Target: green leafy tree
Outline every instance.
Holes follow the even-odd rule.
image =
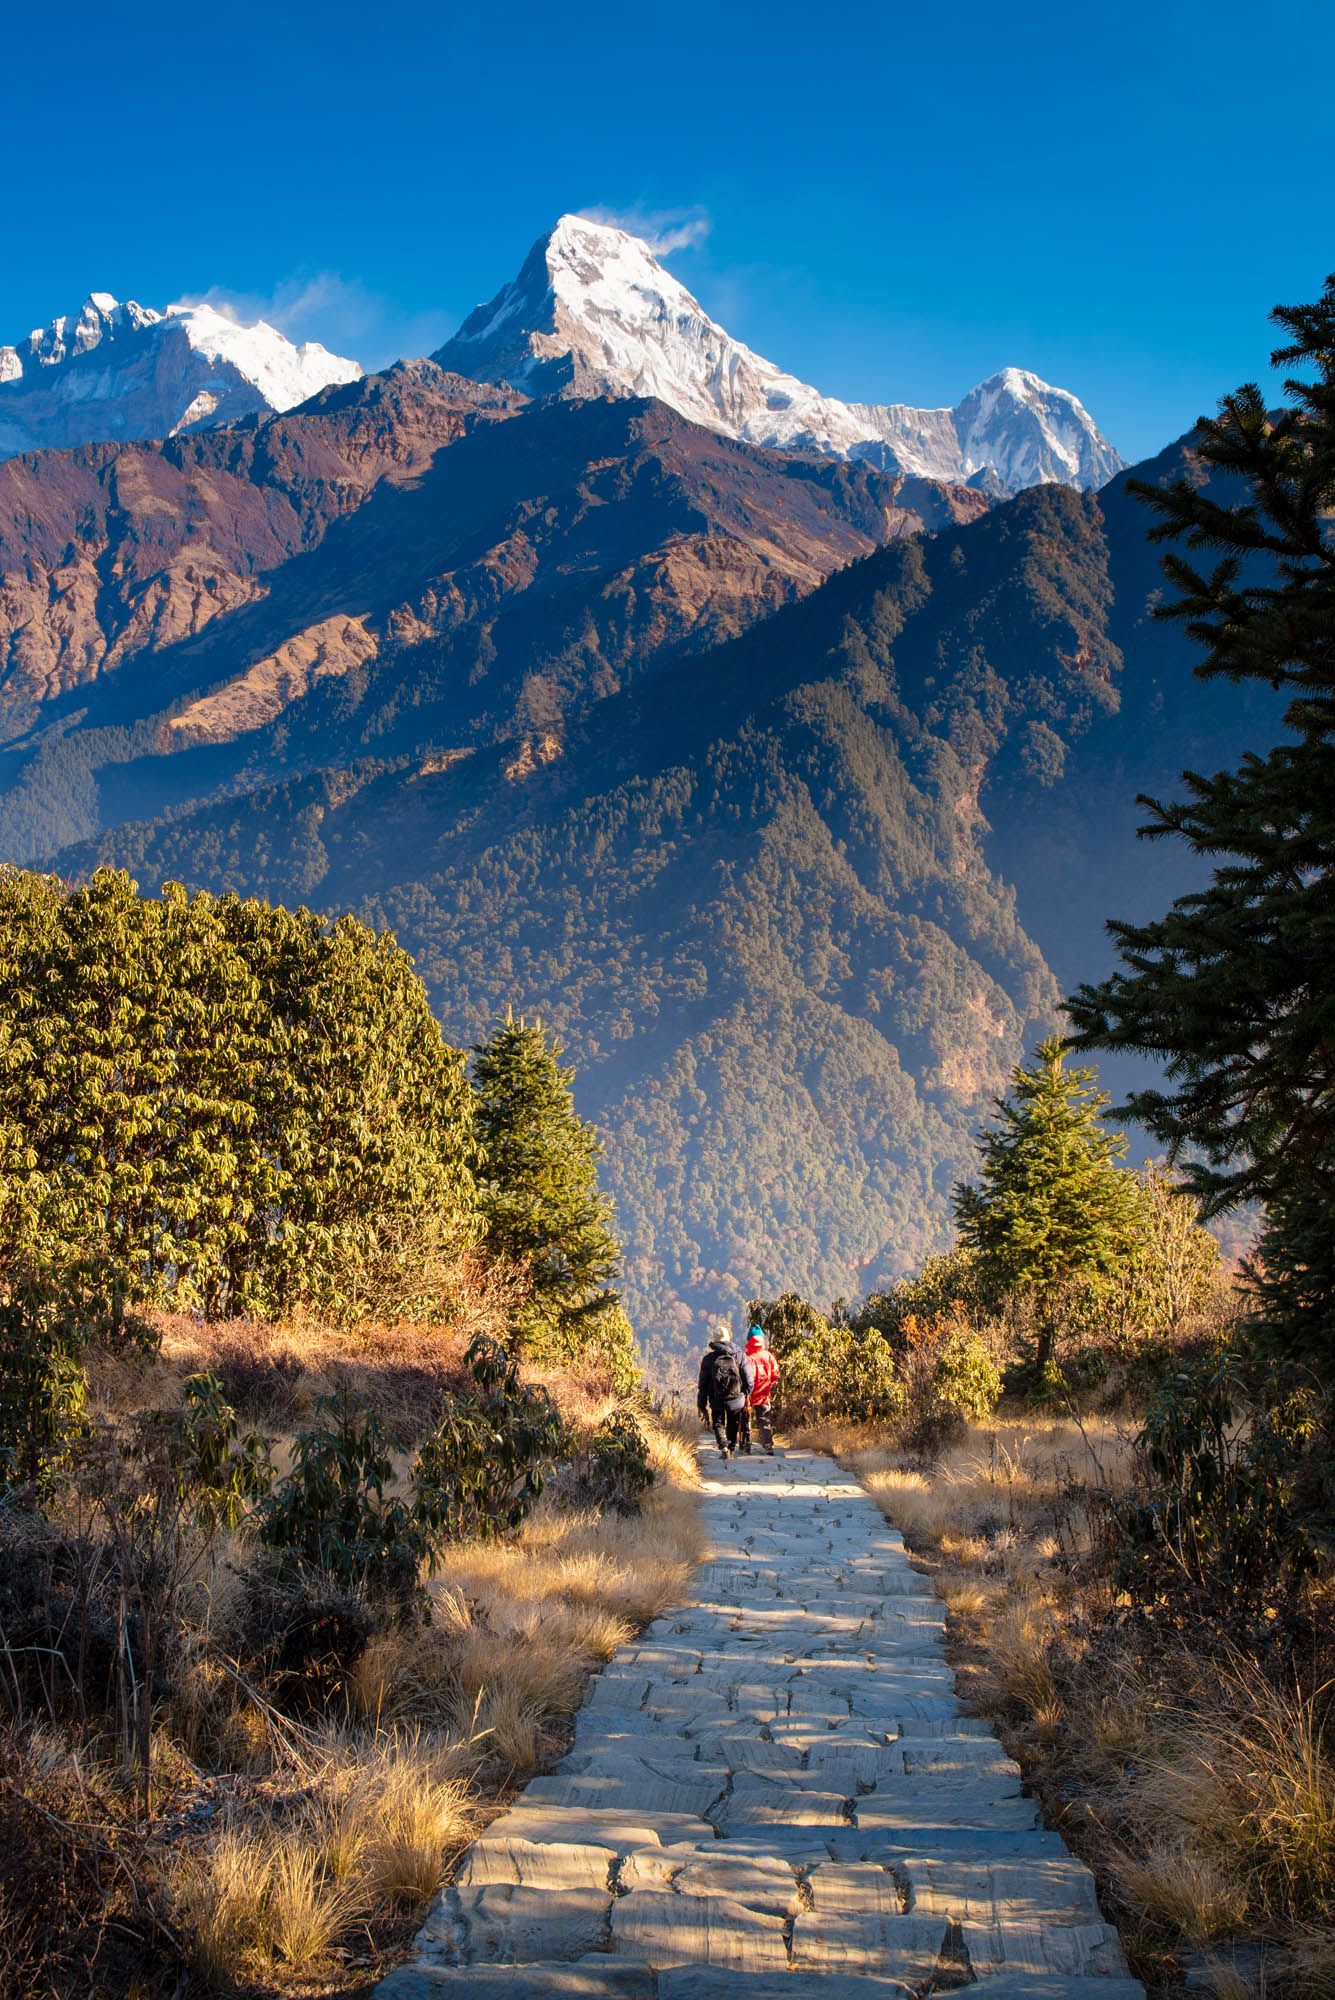
[[[529,1295],[521,1313],[521,1333],[531,1349],[573,1359],[606,1339],[615,1296],[607,1288],[618,1267],[621,1247],[612,1232],[611,1203],[599,1189],[597,1168],[604,1147],[594,1127],[577,1116],[572,1094],[573,1069],[561,1066],[558,1049],[539,1023],[506,1016],[487,1042],[476,1047],[473,1071],[478,1136],[482,1151],[480,1198],[487,1250],[525,1273]]]
[[[954,1210],[964,1246],[977,1252],[983,1278],[998,1291],[1021,1294],[1033,1302],[1037,1329],[1035,1365],[1040,1374],[1050,1366],[1061,1317],[1076,1287],[1105,1280],[1125,1264],[1134,1244],[1136,1178],[1116,1164],[1125,1153],[1125,1139],[1107,1132],[1098,1116],[1109,1098],[1096,1088],[1093,1069],[1067,1069],[1062,1041],[1052,1038],[1039,1045],[1031,1065],[1013,1070],[1010,1095],[996,1099],[997,1127],[979,1132],[980,1184],[959,1183],[954,1190]]]
[[[1140,1050],[1165,1065],[1165,1084],[1136,1092],[1125,1107],[1171,1149],[1193,1149],[1184,1173],[1212,1212],[1254,1198],[1267,1207],[1256,1277],[1268,1341],[1329,1381],[1335,1357],[1335,712],[1335,550],[1329,528],[1335,505],[1335,278],[1313,305],[1277,308],[1272,317],[1290,338],[1271,358],[1304,371],[1286,380],[1284,407],[1272,411],[1255,383],[1243,386],[1198,426],[1195,451],[1211,479],[1136,489],[1159,517],[1150,535],[1215,558],[1207,567],[1171,550],[1162,565],[1177,594],[1158,614],[1181,621],[1205,650],[1199,677],[1260,682],[1291,693],[1284,720],[1291,739],[1214,777],[1187,772],[1185,801],[1164,805],[1149,799],[1148,838],[1178,837],[1216,865],[1210,886],[1175,903],[1157,923],[1111,925],[1123,966],[1101,985],[1082,987],[1068,1006],[1081,1046]]]
[[[941,1317],[961,1316],[966,1319],[985,1313],[990,1303],[985,1297],[975,1252],[959,1247],[927,1258],[918,1274],[901,1279],[889,1292],[871,1292],[857,1308],[845,1310],[851,1324],[864,1329],[874,1328],[895,1345],[900,1345],[905,1322],[911,1317],[920,1323]]]
[[[776,1417],[788,1426],[817,1422],[836,1416],[852,1422],[892,1422],[904,1414],[907,1394],[897,1375],[894,1355],[879,1331],[832,1323],[799,1294],[786,1292],[776,1301],[754,1300],[748,1304],[749,1321],[762,1327],[783,1370],[772,1400]]]
[[[410,962],[391,938],[345,918],[331,927],[307,911],[290,912],[236,897],[188,896],[175,884],[147,899],[125,873],[102,869],[79,890],[14,870],[0,874],[0,1219],[7,1247],[42,1268],[62,1268],[97,1247],[131,1292],[219,1316],[232,1312],[283,1313],[301,1300],[329,1314],[356,1318],[384,1293],[384,1271],[413,1251],[411,1270],[395,1280],[395,1303],[421,1310],[434,1304],[450,1260],[474,1235],[472,1101],[461,1055],[446,1046]]]
[[[290,1562],[302,1563],[370,1593],[404,1597],[412,1593],[428,1542],[408,1503],[394,1493],[394,1453],[400,1441],[386,1431],[377,1414],[345,1387],[316,1406],[317,1422],[295,1440],[292,1471],[270,1491],[260,1510],[260,1538]]]
[[[58,1272],[38,1271],[19,1257],[0,1280],[0,1490],[21,1486],[44,1498],[57,1484],[75,1443],[85,1433],[88,1389],[85,1359],[91,1346],[113,1353],[151,1353],[158,1339],[151,1326],[128,1307],[124,1292],[108,1263],[95,1261]]]
[[[1204,1307],[1220,1264],[1220,1249],[1214,1237],[1199,1223],[1199,1201],[1159,1165],[1147,1165],[1137,1177],[1137,1208],[1132,1253],[1105,1297],[1096,1302],[1096,1320],[1125,1344],[1149,1337],[1177,1335],[1184,1322]]]

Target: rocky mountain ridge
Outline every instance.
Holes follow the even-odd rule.
[[[1076,397],[1019,368],[1005,368],[971,391],[954,409],[929,410],[846,402],[826,397],[733,339],[654,255],[648,242],[607,224],[568,214],[533,247],[515,280],[473,312],[434,358],[443,366],[475,379],[510,382],[531,395],[656,397],[691,420],[753,444],[870,462],[886,470],[1011,493],[1048,480],[1092,490],[1105,484],[1123,465]]]

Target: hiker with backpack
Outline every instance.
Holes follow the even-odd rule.
[[[733,1346],[731,1329],[721,1320],[715,1327],[699,1369],[697,1401],[700,1418],[710,1424],[721,1455],[726,1459],[738,1452],[750,1453],[749,1397],[754,1380],[749,1360],[737,1354]]]
[[[750,1413],[766,1455],[774,1456],[774,1445],[770,1397],[781,1376],[780,1364],[770,1348],[763,1328],[755,1323],[750,1330],[746,1350],[746,1360],[750,1365],[753,1379],[749,1397]]]

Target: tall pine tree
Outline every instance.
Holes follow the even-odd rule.
[[[1013,1070],[1010,1095],[996,1100],[997,1125],[979,1132],[980,1184],[959,1183],[954,1190],[954,1209],[962,1241],[979,1255],[981,1280],[998,1291],[1026,1295],[1034,1306],[1038,1331],[1035,1365],[1042,1371],[1051,1360],[1062,1314],[1074,1287],[1111,1276],[1132,1253],[1138,1214],[1136,1177],[1116,1165],[1125,1152],[1125,1138],[1107,1133],[1098,1116],[1109,1098],[1095,1087],[1094,1070],[1066,1068],[1063,1043],[1055,1037],[1039,1045],[1031,1066]]]
[[[530,1347],[569,1358],[606,1344],[628,1345],[629,1329],[608,1286],[620,1260],[620,1246],[612,1232],[611,1202],[598,1188],[597,1168],[603,1145],[594,1127],[577,1116],[572,1094],[573,1069],[563,1067],[541,1024],[506,1016],[487,1042],[476,1047],[473,1069],[478,1137],[484,1154],[480,1195],[487,1250],[524,1270],[529,1286],[522,1330]]]
[[[1254,1198],[1267,1208],[1257,1273],[1264,1311],[1261,1327],[1275,1349],[1335,1380],[1335,674],[1335,277],[1315,304],[1275,310],[1271,318],[1291,336],[1271,361],[1303,370],[1285,381],[1285,406],[1271,412],[1256,384],[1245,385],[1200,424],[1194,447],[1205,467],[1225,480],[1135,488],[1160,518],[1150,534],[1218,557],[1208,569],[1170,551],[1162,565],[1178,596],[1157,614],[1181,620],[1206,650],[1199,677],[1260,681],[1292,692],[1284,723],[1294,739],[1211,778],[1187,772],[1185,801],[1165,806],[1149,799],[1148,837],[1178,837],[1216,866],[1210,887],[1176,902],[1161,921],[1142,926],[1111,924],[1124,966],[1100,986],[1083,986],[1068,1006],[1081,1046],[1136,1049],[1164,1063],[1166,1085],[1136,1092],[1125,1109],[1176,1151],[1188,1146],[1200,1156],[1185,1169],[1210,1212]]]

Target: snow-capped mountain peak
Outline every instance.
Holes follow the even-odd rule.
[[[358,379],[360,367],[312,342],[297,346],[264,321],[247,326],[206,304],[170,306],[164,313],[98,290],[90,294],[77,314],[59,317],[17,345],[0,347],[0,459],[25,451],[97,441],[169,436],[242,417],[288,410],[329,385]]]
[[[755,444],[872,461],[896,472],[986,485],[1008,493],[1048,479],[1091,488],[1104,484],[1123,465],[1076,397],[1019,368],[1005,368],[971,391],[954,409],[921,410],[901,405],[852,404],[828,397],[731,338],[640,238],[609,224],[567,214],[531,251],[516,279],[472,314],[434,358],[447,368],[481,380],[507,380],[534,395],[655,397],[690,419]]]

